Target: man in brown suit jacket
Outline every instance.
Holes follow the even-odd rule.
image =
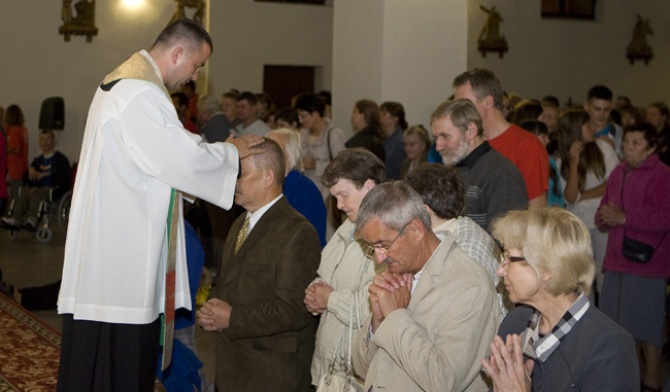
[[[320,244],[318,236],[312,225],[290,206],[282,194],[285,164],[282,150],[274,141],[267,139],[260,146],[266,152],[241,160],[241,175],[237,182],[235,202],[247,211],[233,223],[225,244],[220,276],[207,301],[197,313],[198,323],[206,330],[216,332],[216,386],[219,391],[307,391],[310,387],[310,365],[314,347],[316,320],[303,305],[304,289],[315,277],[320,258]]]

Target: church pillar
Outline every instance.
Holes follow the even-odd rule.
[[[335,0],[334,5],[333,66],[332,90],[333,96],[333,119],[335,124],[351,133],[350,117],[353,106],[357,100],[367,98],[380,103],[384,101],[398,101],[404,105],[409,125],[423,124],[429,129],[429,117],[435,107],[451,94],[451,82],[455,76],[467,69],[467,0]]]

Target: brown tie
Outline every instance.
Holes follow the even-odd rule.
[[[238,234],[235,245],[235,255],[238,252],[245,240],[248,234],[250,221],[249,217],[247,217],[244,222]]]

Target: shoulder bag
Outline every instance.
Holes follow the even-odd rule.
[[[359,383],[354,375],[353,370],[351,356],[353,333],[354,312],[356,315],[356,325],[360,326],[360,314],[357,299],[358,293],[353,291],[350,307],[349,326],[343,326],[338,345],[335,350],[332,357],[326,373],[321,378],[316,392],[363,392],[364,386]],[[345,334],[348,330],[349,339],[347,351],[344,353],[343,341]],[[335,366],[339,360],[341,370],[335,370]],[[357,328],[360,333],[360,327]]]
[[[656,246],[656,247],[633,239],[626,236],[626,230],[624,226],[624,235],[622,245],[622,252],[625,258],[633,262],[641,264],[647,263],[651,260],[656,249],[663,241],[667,235],[667,231],[665,234]],[[622,185],[621,197],[622,203],[622,212],[624,207],[623,198],[623,182]]]

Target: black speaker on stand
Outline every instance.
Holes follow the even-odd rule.
[[[46,130],[64,130],[64,101],[62,97],[51,97],[44,100],[41,107],[39,121],[39,129]]]

